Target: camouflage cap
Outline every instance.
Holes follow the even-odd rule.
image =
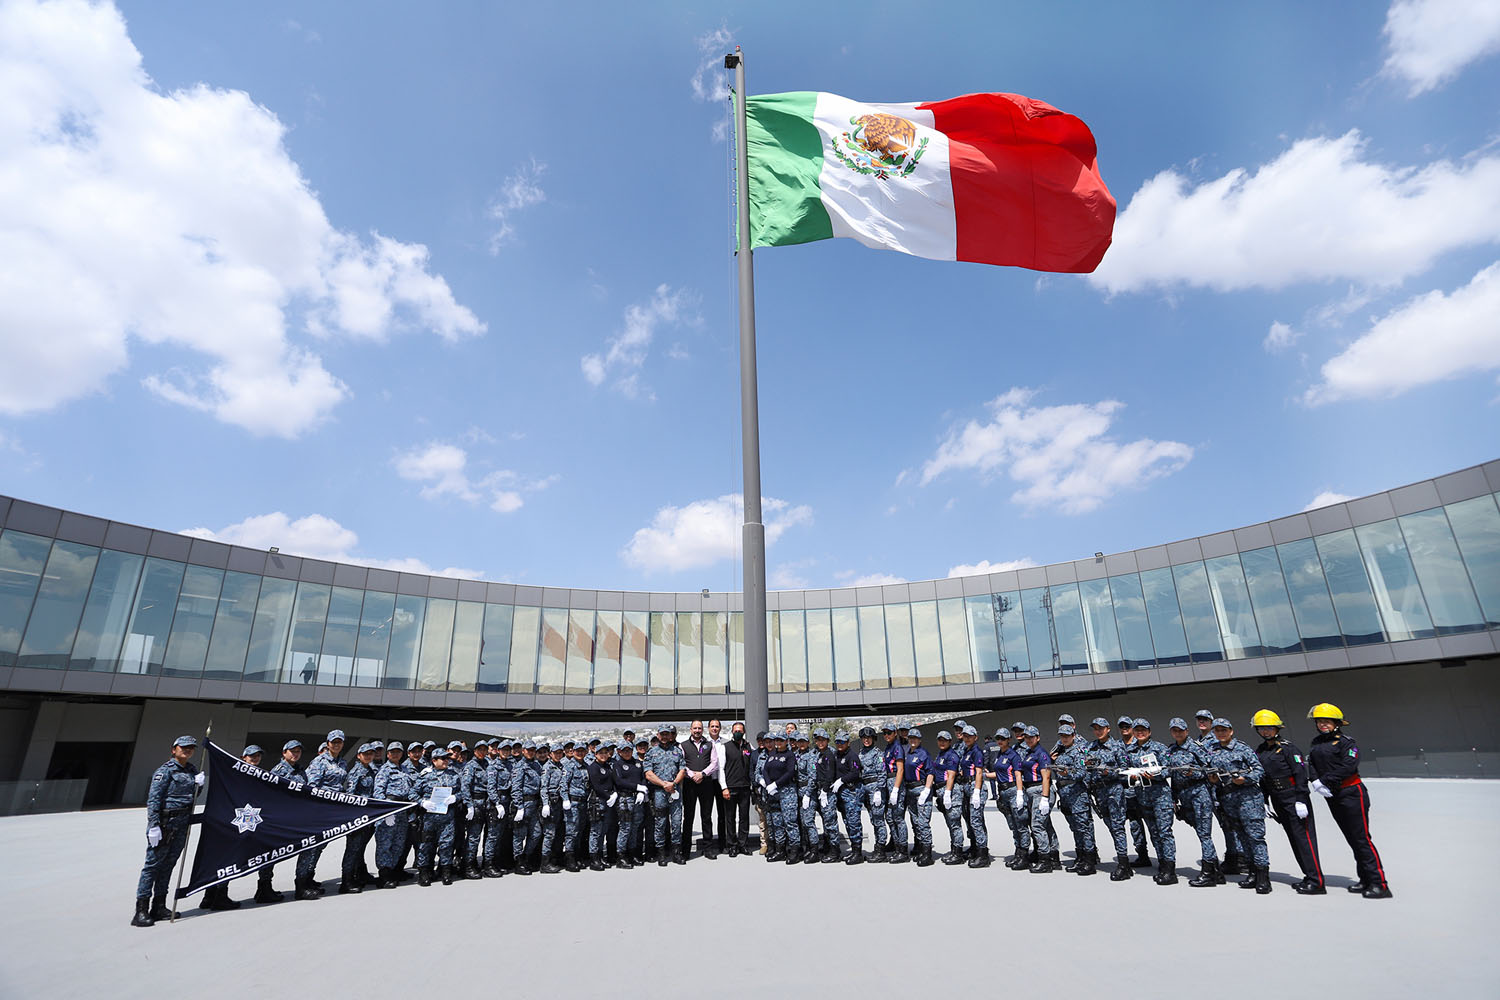
[[[345,740],[345,733],[339,729],[334,729],[328,733],[325,739],[330,743],[336,740]]]
[[[951,733],[947,730],[940,730],[937,734],[936,738],[951,741],[953,737]]]
[[[978,736],[978,731],[974,726],[966,724],[960,728],[962,728],[962,735],[967,736]]]
[[[887,722],[882,726],[881,731],[882,733],[889,732],[896,732],[897,728],[894,724]]]
[[[385,747],[386,750],[397,749],[404,750],[405,748],[399,740],[392,740]]]
[[[1076,720],[1069,714],[1064,713],[1058,717],[1058,722],[1076,726]]]
[[[955,721],[954,726],[955,731],[961,731],[965,729],[968,724],[966,719],[959,719]]]
[[[1024,731],[1027,725],[1023,721],[1017,721],[1011,725],[1011,731],[1020,730]]]
[[[635,740],[634,746],[650,746],[650,740],[644,736],[643,736]]]
[[[463,743],[459,740],[453,740],[448,743],[446,747],[449,751],[463,749]]]
[[[1224,728],[1232,730],[1234,728],[1232,723],[1227,718],[1217,717],[1212,720],[1212,728]]]
[[[798,733],[793,737],[797,743],[811,742],[809,735],[802,733]]]
[[[437,747],[437,743],[432,740],[424,741],[422,745],[424,749],[431,749]]]
[[[1034,726],[1028,725],[1025,729],[1024,734],[1026,737],[1039,736],[1039,730]]]
[[[829,735],[826,729],[820,727],[813,730],[812,737],[819,738],[828,739]]]
[[[1010,738],[1010,730],[1002,725],[1002,726],[996,729],[991,738],[1009,740]]]
[[[786,742],[792,740],[785,732],[773,732],[770,736],[773,742]]]
[[[1148,719],[1138,717],[1133,720],[1133,728],[1140,728],[1148,730],[1153,729]]]
[[[1128,715],[1122,715],[1116,720],[1117,724],[1122,724],[1128,727],[1129,726],[1133,725],[1134,719]]]
[[[902,732],[909,731],[913,726],[913,722],[906,720],[904,720],[898,723],[898,730]]]
[[[835,734],[834,741],[837,743],[848,743],[850,739],[849,735],[847,732],[840,730]]]
[[[1110,723],[1105,717],[1095,717],[1091,722],[1091,726],[1107,729],[1110,728]]]
[[[920,729],[915,727],[911,727],[906,730],[906,735],[908,739],[915,738],[919,739],[922,738],[922,733]]]
[[[412,741],[406,745],[406,750],[409,751],[419,750],[423,748],[423,744],[419,741]]]
[[[431,755],[432,759],[448,759],[452,754],[448,749],[439,747],[434,749]]]
[[[1072,735],[1076,734],[1076,729],[1074,725],[1065,723],[1059,726],[1057,732],[1058,735]]]
[[[264,753],[264,751],[260,746],[255,744],[251,744],[242,749],[241,757],[246,757]]]
[[[496,737],[488,740],[486,744],[492,748],[497,749],[502,746],[503,742],[500,738]]]
[[[657,734],[669,732],[675,733],[676,729],[675,724],[664,722],[657,727]]]
[[[563,752],[568,748],[563,742],[554,742],[550,744],[549,752]]]
[[[184,735],[176,738],[173,744],[176,747],[196,747],[198,742],[196,738],[190,735]]]
[[[283,751],[295,749],[300,749],[304,746],[298,739],[292,739],[283,744]]]
[[[1173,717],[1169,722],[1169,728],[1176,730],[1178,729],[1186,731],[1188,728],[1186,721],[1180,717]]]
[[[1195,714],[1195,718],[1202,719],[1213,719],[1214,717],[1213,713],[1206,708],[1200,708]]]

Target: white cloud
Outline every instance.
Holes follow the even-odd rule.
[[[294,343],[287,329],[293,317],[305,317],[310,333],[379,339],[412,325],[450,339],[482,333],[485,327],[428,268],[427,248],[373,234],[369,241],[334,228],[283,143],[285,128],[276,116],[244,93],[201,85],[164,94],[152,83],[115,7],[67,0],[46,4],[19,0],[0,6],[0,164],[0,350],[0,413],[38,412],[104,389],[111,376],[128,367],[132,340],[189,349],[200,361],[144,376],[143,385],[167,401],[198,409],[257,434],[294,437],[327,416],[350,391],[307,346]]]
[[[1411,97],[1436,89],[1454,78],[1467,64],[1500,51],[1500,5],[1490,0],[1395,0],[1388,10],[1384,31],[1389,51],[1382,72],[1409,81]]]
[[[1448,295],[1438,289],[1412,299],[1379,320],[1342,352],[1321,365],[1321,382],[1306,391],[1305,401],[1314,405],[1342,399],[1391,397],[1422,385],[1500,368],[1500,261],[1477,273],[1469,283]]]
[[[491,202],[488,211],[490,216],[498,225],[490,240],[490,250],[493,254],[514,237],[515,231],[513,219],[517,213],[546,200],[546,194],[539,181],[547,166],[533,158],[505,180],[500,191]]]
[[[952,578],[983,575],[1032,567],[1038,565],[1027,556],[1019,559],[996,562],[982,560],[975,564],[962,564],[953,566],[948,570],[947,577]]]
[[[285,554],[361,565],[404,572],[472,579],[482,578],[482,571],[455,567],[435,570],[423,561],[410,557],[399,559],[375,559],[351,554],[350,550],[358,544],[358,535],[331,518],[318,514],[310,514],[294,520],[280,510],[267,514],[253,516],[219,530],[200,527],[185,530],[181,534],[256,549],[278,548]]]
[[[493,471],[477,479],[471,478],[468,468],[469,457],[466,450],[453,444],[436,441],[398,454],[392,462],[398,475],[405,480],[426,484],[419,490],[422,498],[435,500],[451,496],[468,503],[484,502],[497,513],[510,513],[522,507],[524,502],[523,494],[539,492],[556,482],[560,478],[556,475],[539,478],[528,478],[508,469]]]
[[[835,574],[839,587],[848,588],[869,587],[900,584],[908,582],[907,578],[887,573],[873,573],[856,576],[854,571],[843,571]]]
[[[808,589],[811,584],[804,572],[816,563],[816,559],[808,558],[780,564],[771,570],[768,576],[768,586],[776,589],[789,590]]]
[[[1253,171],[1238,169],[1193,187],[1187,177],[1168,169],[1141,186],[1115,224],[1113,248],[1089,281],[1111,293],[1189,285],[1224,291],[1252,288],[1278,289],[1299,282],[1345,279],[1388,286],[1427,269],[1439,255],[1456,248],[1500,242],[1500,156],[1474,157],[1457,164],[1443,159],[1419,168],[1388,166],[1365,159],[1365,143],[1356,130],[1335,138],[1319,137],[1299,141],[1274,160]]]
[[[1263,343],[1264,349],[1271,353],[1280,353],[1294,344],[1302,334],[1287,324],[1275,320],[1271,325]]]
[[[662,283],[655,290],[650,300],[643,304],[632,304],[625,309],[622,330],[607,341],[607,349],[602,353],[591,353],[580,358],[580,368],[587,382],[595,386],[602,385],[613,373],[615,389],[630,398],[644,397],[654,399],[652,391],[640,381],[640,372],[648,357],[650,346],[658,328],[675,326],[680,324],[695,325],[701,320],[693,313],[697,298],[683,289],[674,290]]]
[[[691,502],[683,507],[665,506],[657,511],[650,525],[637,530],[620,555],[628,564],[649,571],[674,571],[699,568],[739,556],[743,515],[743,497],[739,493]],[[777,498],[762,498],[762,509],[767,547],[771,545],[793,525],[811,523],[813,510],[807,505],[793,506]]]
[[[1352,496],[1332,491],[1322,491],[1301,509],[1305,512],[1354,499]]]
[[[1028,405],[1037,392],[1026,388],[1014,388],[988,403],[992,418],[984,423],[973,420],[951,430],[922,470],[921,483],[925,486],[949,471],[975,471],[987,478],[1003,474],[1022,485],[1011,500],[1029,507],[1048,506],[1067,514],[1088,512],[1121,490],[1132,489],[1182,468],[1193,456],[1193,448],[1179,442],[1143,438],[1122,444],[1106,435],[1123,404],[1112,399],[1097,403],[1039,407]]]
[[[727,74],[723,72],[723,58],[733,47],[733,36],[727,27],[722,26],[697,37],[695,43],[698,52],[699,62],[690,81],[692,95],[698,102],[710,102],[728,98]]]

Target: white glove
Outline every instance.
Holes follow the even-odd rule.
[[[635,805],[641,805],[644,803],[645,795],[643,792],[638,792],[635,797]]]
[[[1036,808],[1039,814],[1045,816],[1049,814],[1051,808],[1049,799],[1045,797],[1039,797]]]
[[[551,814],[550,803],[543,803],[541,811],[542,818],[550,818]]]
[[[767,793],[771,795],[777,794],[777,785],[774,781],[765,786]]]
[[[565,797],[562,801],[562,808],[564,812],[569,812],[572,808],[572,803],[570,799]]]
[[[883,794],[881,790],[877,789],[873,792],[873,806],[878,809],[883,807]]]
[[[1294,811],[1299,819],[1304,820],[1308,818],[1309,812],[1308,805],[1297,801],[1294,806]]]
[[[524,821],[528,813],[529,808],[529,804],[523,804],[520,808],[515,817],[518,820]]]
[[[834,783],[832,787],[832,792],[837,794],[843,786],[843,782],[842,779],[837,779]]]
[[[1138,767],[1129,767],[1120,772],[1120,773],[1128,778],[1140,778],[1142,773],[1142,769]]]
[[[427,798],[421,800],[420,804],[424,810],[432,811],[434,807],[433,799]]]
[[[680,796],[680,792],[675,788],[674,788],[669,797],[669,801],[675,801],[679,800]]]
[[[606,802],[606,808],[612,808],[615,806],[618,799],[618,793],[611,793]]]
[[[1025,802],[1025,797],[1023,792],[1017,789],[1014,794],[1014,808],[1019,809],[1024,808]]]
[[[395,825],[395,816],[387,816],[384,822],[386,826],[390,827]]]
[[[1319,779],[1315,779],[1311,784],[1312,790],[1324,798],[1332,798],[1332,791]]]
[[[810,808],[810,796],[805,794],[802,798],[801,806],[803,810]]]
[[[952,808],[952,800],[953,798],[951,789],[945,789],[943,793],[943,806],[945,810]]]
[[[204,773],[200,771],[194,775],[194,784],[201,787],[205,784],[206,777]]]
[[[826,792],[819,792],[819,804],[820,808],[826,808],[828,804],[828,797]]]
[[[930,795],[931,788],[923,787],[918,795],[917,802],[919,806],[925,805]]]
[[[465,817],[466,821],[473,821],[475,814],[474,806],[470,805],[466,810]]]
[[[970,800],[970,805],[976,808],[980,807],[981,801],[980,791],[977,788],[971,793]]]
[[[163,836],[160,826],[153,826],[148,829],[147,838],[149,846],[153,848],[159,846]]]

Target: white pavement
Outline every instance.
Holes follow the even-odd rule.
[[[1396,897],[1371,902],[1341,890],[1353,880],[1353,859],[1321,801],[1314,808],[1330,895],[1300,898],[1288,888],[1296,869],[1280,827],[1268,831],[1276,891],[1264,897],[1236,888],[1157,887],[1147,877],[1111,884],[1106,873],[1086,878],[961,867],[772,865],[754,857],[622,871],[519,877],[361,893],[212,913],[190,908],[173,927],[131,928],[134,887],[145,848],[143,811],[136,809],[0,819],[4,904],[0,909],[0,998],[102,997],[386,997],[465,994],[516,997],[735,998],[786,988],[807,999],[830,992],[882,994],[903,983],[903,995],[1062,995],[1297,996],[1392,997],[1409,991],[1474,997],[1498,995],[1492,914],[1500,889],[1500,781],[1379,780],[1371,781],[1372,829]],[[1179,862],[1192,869],[1197,840],[1178,823]],[[325,851],[318,875],[336,879],[342,843]],[[996,855],[1009,845],[1002,819],[990,812]],[[250,878],[230,884],[236,899],[254,893]],[[278,888],[289,889],[292,864],[278,867]],[[947,839],[940,821],[933,830],[940,851]]]

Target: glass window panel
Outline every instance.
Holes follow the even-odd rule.
[[[207,679],[239,681],[242,677],[254,619],[254,611],[261,583],[260,576],[238,572],[226,572],[224,577],[213,625],[203,676]]]
[[[514,611],[509,663],[509,692],[514,693],[531,694],[535,691],[541,623],[541,608],[516,606]]]
[[[1189,663],[1189,653],[1173,574],[1171,568],[1160,568],[1140,573],[1141,585],[1151,631],[1152,643],[1158,665]]]
[[[861,686],[860,643],[858,612],[854,607],[831,609],[832,627],[834,679],[836,690],[856,690]]]
[[[99,548],[59,540],[54,543],[46,564],[27,626],[18,661],[21,666],[61,669],[67,664],[99,555]]]
[[[911,603],[913,639],[918,686],[942,684],[943,676],[941,638],[936,601]]]
[[[187,566],[178,596],[172,629],[163,663],[163,676],[200,677],[206,657],[224,571],[200,566]]]
[[[49,552],[52,540],[12,530],[0,532],[0,666],[13,665],[22,640],[22,636]]]
[[[571,609],[569,613],[567,663],[567,670],[564,689],[567,694],[584,695],[590,692],[593,682],[594,638],[594,611],[585,609]]]
[[[681,694],[700,694],[702,684],[701,641],[702,616],[700,612],[677,612],[677,670],[676,691]]]
[[[1436,508],[1404,516],[1398,519],[1434,628],[1439,635],[1480,630],[1486,625],[1443,508]]]
[[[1051,604],[1046,587],[1022,590],[1021,597],[1025,635],[1030,652],[1032,669],[1037,673],[1053,672],[1059,669],[1060,659],[1051,624]]]
[[[1231,659],[1262,655],[1263,651],[1238,555],[1227,555],[1206,560],[1209,577],[1209,590],[1219,624],[1227,657]]]
[[[314,684],[317,673],[317,657],[321,650],[323,634],[331,592],[330,585],[298,583],[290,640],[284,663],[282,683]]]
[[[121,656],[120,673],[159,674],[166,648],[172,619],[186,564],[148,557]]]
[[[1385,636],[1353,529],[1344,530],[1315,537],[1315,543],[1345,642],[1350,645],[1385,642]]]
[[[1296,652],[1303,649],[1293,616],[1280,561],[1274,548],[1270,546],[1240,554],[1264,652],[1269,655]]]
[[[354,659],[359,634],[364,591],[343,587],[334,587],[331,593],[328,616],[325,627],[318,671],[317,684],[348,687],[353,681]]]
[[[409,595],[397,595],[395,602],[392,621],[389,654],[386,676],[382,686],[388,689],[409,689],[414,688],[417,676],[422,634],[426,609],[426,598]]]
[[[972,683],[974,676],[969,650],[967,617],[962,598],[949,598],[938,601],[939,622],[944,670],[944,683]]]
[[[566,654],[566,636],[568,624],[568,611],[561,608],[545,608],[542,613],[537,672],[536,690],[538,694],[562,694],[564,689]]]
[[[1085,671],[1089,670],[1087,643],[1084,633],[1080,598],[1077,584],[1068,584],[1049,588],[1053,623],[1057,640],[1060,666],[1063,671]]]
[[[596,617],[592,690],[594,694],[613,695],[619,692],[621,673],[621,643],[622,613],[618,611],[599,611]]]
[[[832,640],[829,609],[811,609],[806,611],[806,635],[808,690],[817,692],[833,690]]]
[[[1144,594],[1139,576],[1133,573],[1109,578],[1110,593],[1121,646],[1121,659],[1125,669],[1136,669],[1155,665],[1155,657]]]
[[[704,612],[702,618],[703,647],[702,686],[704,694],[724,694],[728,686],[727,640],[728,612]]]
[[[1447,506],[1446,512],[1469,576],[1483,610],[1487,627],[1500,629],[1500,513],[1492,496],[1482,496]]]
[[[474,691],[478,675],[484,613],[484,605],[478,602],[460,601],[456,610],[452,650],[447,685],[449,691]]]
[[[429,598],[423,627],[417,676],[417,689],[443,691],[446,687],[456,607],[456,601],[451,599],[435,599]]]
[[[968,642],[977,670],[976,679],[982,681],[993,681],[999,678],[1001,670],[1000,650],[996,637],[994,604],[991,595],[964,598],[968,632]]]
[[[1018,591],[990,595],[989,599],[992,606],[1000,656],[1000,667],[1002,674],[1027,673],[1032,669],[1022,611],[1021,597]]]
[[[780,612],[767,611],[767,659],[768,689],[773,692],[782,690],[781,654]]]
[[[729,618],[729,692],[743,694],[744,688],[745,637],[744,632],[744,612],[731,612]]]
[[[508,687],[509,663],[514,606],[490,604],[486,605],[478,684],[479,691],[504,692]]]
[[[1094,672],[1120,671],[1124,668],[1108,579],[1099,579],[1079,582],[1085,636],[1087,640],[1090,669]]]
[[[1342,647],[1343,643],[1315,544],[1309,537],[1276,546],[1297,628],[1305,650],[1316,650]]]
[[[278,680],[291,622],[296,588],[296,582],[270,577],[262,578],[245,667],[244,680],[249,682],[274,683]]]
[[[104,550],[100,557],[73,650],[69,669],[112,672],[116,669],[118,656],[129,619],[144,558],[140,555]]]
[[[648,690],[652,694],[671,694],[675,692],[676,616],[671,612],[650,612],[650,638]]]
[[[386,673],[386,664],[393,628],[397,596],[388,592],[366,591],[363,596],[358,638],[356,647],[353,685],[364,687],[378,687],[383,684]]]
[[[782,662],[782,690],[789,692],[804,692],[808,690],[807,656],[803,611],[785,610],[779,613],[780,637],[780,646]]]
[[[882,689],[890,687],[887,661],[885,627],[885,617],[881,605],[861,606],[857,610],[862,683],[864,687]]]
[[[1355,530],[1377,605],[1391,641],[1429,637],[1435,634],[1398,524],[1392,519],[1358,527]]]
[[[885,605],[885,624],[887,649],[892,687],[916,687],[917,678],[910,604]]]
[[[1197,662],[1216,661],[1224,659],[1222,640],[1207,573],[1201,561],[1171,567],[1178,601],[1192,659]]]
[[[628,611],[623,613],[621,679],[620,694],[625,695],[638,695],[646,692],[649,617],[646,611]]]

